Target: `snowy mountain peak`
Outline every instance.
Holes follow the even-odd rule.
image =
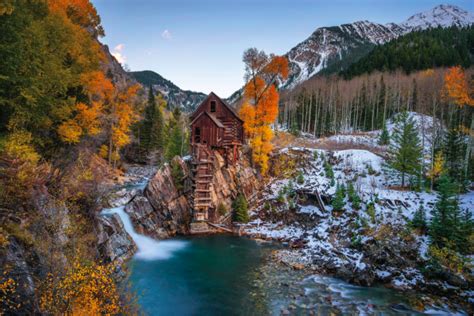
[[[348,64],[355,58],[369,52],[373,46],[383,44],[409,32],[431,28],[456,26],[463,27],[474,24],[474,14],[456,6],[443,4],[437,6],[430,10],[416,14],[401,23],[389,23],[384,25],[364,20],[332,27],[322,27],[315,30],[311,36],[290,50],[286,55],[290,62],[291,69],[289,79],[283,84],[283,88],[292,88],[310,78],[328,67],[338,69]]]
[[[464,27],[474,23],[474,14],[471,13],[459,7],[454,5],[443,4],[437,6],[430,10],[413,15],[400,25],[408,30],[408,31],[421,30],[438,27],[448,27],[453,26]]]

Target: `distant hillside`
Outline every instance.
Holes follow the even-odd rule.
[[[369,53],[348,67],[342,74],[347,78],[375,71],[392,71],[401,69],[408,73],[413,71],[431,68],[458,65],[466,67],[470,66],[474,60],[474,26],[459,29],[458,27],[443,28],[439,27],[434,29],[409,33],[385,44],[376,47]]]
[[[183,90],[170,81],[164,78],[156,72],[146,70],[144,71],[128,72],[132,76],[146,88],[152,85],[155,90],[160,92],[165,98],[171,107],[178,106],[187,112],[191,112],[203,101],[206,96],[206,94],[198,92]]]

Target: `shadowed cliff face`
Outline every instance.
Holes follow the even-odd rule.
[[[188,234],[190,224],[192,220],[192,195],[193,191],[192,180],[191,161],[176,157],[172,164],[178,164],[181,170],[182,179],[174,179],[170,165],[166,165],[159,170],[150,181],[142,194],[137,195],[126,205],[125,210],[130,216],[137,232],[156,238],[163,239],[179,234]],[[239,164],[226,166],[224,160],[220,155],[216,154],[211,192],[211,209],[209,215],[211,221],[215,221],[231,212],[231,203],[240,191],[249,199],[260,187],[255,170],[251,168],[247,160],[243,159]],[[227,214],[221,215],[216,211],[220,203],[226,207]]]

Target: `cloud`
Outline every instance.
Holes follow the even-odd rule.
[[[167,29],[166,29],[162,32],[161,36],[163,39],[168,40],[172,39],[172,35],[170,31]]]
[[[113,52],[112,50],[111,55],[115,57],[120,64],[124,65],[127,59],[125,55],[123,54],[123,50],[125,46],[125,45],[121,43],[114,47]]]

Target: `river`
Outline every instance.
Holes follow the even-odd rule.
[[[278,245],[227,235],[216,235],[173,239],[160,241],[136,233],[128,216],[121,207],[104,210],[104,214],[117,213],[121,218],[127,231],[137,244],[138,251],[129,263],[131,284],[138,296],[138,301],[143,311],[149,315],[268,315],[293,314],[297,315],[338,314],[417,315],[410,307],[410,303],[416,301],[416,295],[404,295],[400,292],[380,287],[363,287],[352,285],[335,278],[317,275],[310,275],[277,264],[270,259],[272,251],[276,249]]]

